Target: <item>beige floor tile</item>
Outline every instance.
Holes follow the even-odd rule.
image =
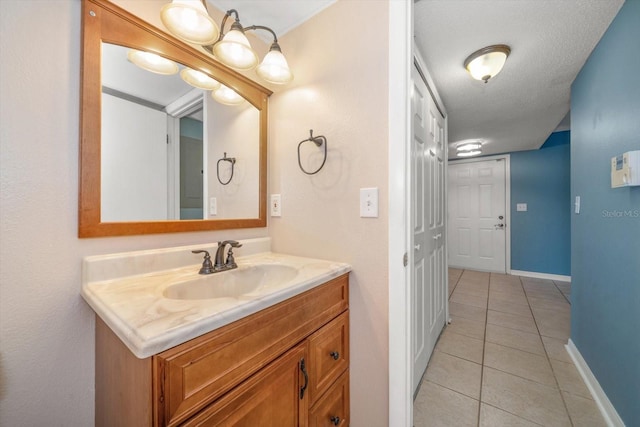
[[[516,315],[508,313],[505,313],[493,310],[488,310],[487,315],[487,323],[519,330],[526,332],[534,333],[538,332],[532,316]]]
[[[485,367],[483,377],[482,401],[510,413],[530,421],[547,426],[570,426],[571,424],[559,391],[557,388],[544,385],[487,367]]]
[[[456,289],[452,295],[450,301],[462,304],[483,308],[487,308],[487,296],[476,296],[463,293],[459,292],[459,289]]]
[[[513,304],[515,303],[489,298],[488,308],[491,310],[503,312],[517,315],[531,317],[531,310],[528,304],[524,305],[520,304]]]
[[[481,402],[479,427],[536,427],[540,425],[533,423],[497,408]]]
[[[489,294],[489,299],[516,304],[524,305],[528,305],[528,302],[524,292],[503,292],[499,290],[494,289],[492,285]]]
[[[533,298],[546,299],[566,302],[566,299],[562,293],[558,290],[554,288],[553,290],[530,290],[525,288],[525,292],[528,298]]]
[[[478,287],[471,285],[461,284],[456,288],[455,292],[484,298],[486,300],[488,296],[488,289],[482,287]]]
[[[454,333],[447,329],[441,336],[436,346],[436,349],[444,353],[474,362],[480,364],[482,364],[484,341],[481,339],[472,338],[467,336]]]
[[[570,310],[569,308],[561,310],[557,308],[555,309],[545,309],[536,307],[532,307],[537,326],[542,336],[547,336],[562,339],[568,339],[570,335]]]
[[[504,293],[513,293],[525,296],[524,295],[524,291],[520,283],[499,283],[501,282],[496,283],[492,282],[490,286],[490,291],[494,291]]]
[[[449,302],[449,310],[451,315],[465,318],[470,319],[476,321],[480,321],[484,322],[486,318],[486,309],[482,308],[454,302]]]
[[[571,291],[571,284],[570,282],[554,281],[555,285],[559,288],[561,292],[566,293],[570,293]]]
[[[423,381],[413,407],[415,427],[445,427],[449,426],[472,427],[477,426],[478,412],[478,401],[429,381]]]
[[[554,310],[556,309],[564,311],[565,310],[570,310],[570,306],[567,300],[563,298],[562,300],[558,299],[553,299],[541,298],[529,296],[528,299],[531,307],[538,308]]]
[[[569,363],[572,363],[572,360],[567,351],[565,347],[567,340],[559,339],[550,337],[542,336],[542,340],[546,351],[549,358]]]
[[[485,333],[485,321],[476,321],[462,317],[456,316],[451,316],[451,323],[447,325],[446,330],[458,334],[478,339],[484,339]]]
[[[425,378],[430,381],[475,399],[479,399],[480,392],[481,372],[481,365],[435,350],[433,353],[425,374]]]
[[[530,380],[553,387],[556,387],[556,381],[552,370],[546,356],[542,356],[508,347],[502,346],[497,344],[486,342],[485,349],[484,365],[505,372]]]
[[[526,332],[491,324],[488,324],[486,330],[486,341],[508,347],[540,355],[545,357],[545,351],[540,336],[536,333],[532,333]]]
[[[574,426],[579,427],[604,427],[607,425],[594,400],[588,399],[565,392],[563,392],[563,397],[565,401],[569,414]]]
[[[574,364],[551,359],[551,364],[556,378],[557,378],[560,389],[563,391],[586,398],[591,399],[592,397],[588,389]]]

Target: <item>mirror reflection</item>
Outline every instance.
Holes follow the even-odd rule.
[[[131,57],[136,52],[128,47],[102,42],[101,145],[101,221],[106,222],[205,219],[253,218],[259,216],[260,142],[260,111],[235,92],[202,73],[171,61],[162,70],[153,72],[141,68],[133,63]]]

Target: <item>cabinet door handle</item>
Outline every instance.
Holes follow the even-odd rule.
[[[333,425],[338,426],[340,423],[340,417],[336,416],[331,416],[330,419]]]
[[[340,356],[339,352],[335,351],[332,351],[330,354],[330,355],[334,360],[338,360]]]
[[[300,399],[303,399],[305,391],[308,385],[309,380],[308,375],[306,371],[305,362],[304,358],[302,358],[300,362],[300,369],[302,372],[304,376],[305,382],[303,386],[301,387],[300,392]]]

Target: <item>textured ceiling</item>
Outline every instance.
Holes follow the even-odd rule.
[[[416,43],[448,112],[450,145],[469,139],[484,140],[483,155],[539,148],[555,129],[567,129],[569,123],[570,85],[625,0],[416,0],[414,4],[414,34]],[[207,0],[219,10],[237,9],[244,26],[255,24],[270,26],[280,36],[332,4],[337,0]],[[502,72],[486,84],[470,78],[463,66],[464,59],[475,50],[493,44],[509,44],[512,51]],[[255,32],[269,43],[269,33]],[[366,15],[366,2],[375,0],[360,0],[363,6],[362,13]],[[450,150],[450,157],[455,157],[455,150]]]
[[[415,40],[449,115],[449,138],[450,146],[467,139],[484,139],[483,154],[490,154],[539,148],[567,115],[570,105],[570,86],[595,46],[623,4],[623,0],[419,0],[414,5]],[[475,50],[493,44],[508,44],[512,51],[501,73],[487,83],[471,79],[463,66],[464,59]],[[455,157],[455,150],[450,150],[450,157]]]

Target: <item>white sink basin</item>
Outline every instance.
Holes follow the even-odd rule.
[[[267,288],[280,287],[284,286],[298,275],[298,269],[290,266],[278,264],[264,264],[260,265],[242,266],[236,269],[207,275],[202,275],[195,279],[168,286],[163,292],[163,296],[170,299],[189,300],[195,300],[221,298],[250,298],[252,294],[263,290]]]

